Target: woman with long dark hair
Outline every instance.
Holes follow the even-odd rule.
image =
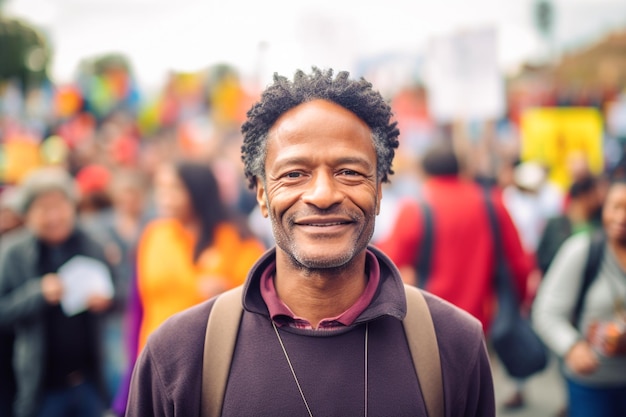
[[[240,284],[245,280],[248,271],[265,250],[263,242],[249,232],[245,223],[229,213],[221,197],[219,186],[211,166],[202,162],[181,161],[163,163],[154,173],[154,196],[158,217],[147,225],[139,240],[136,259],[136,284],[131,291],[128,313],[128,337],[127,342],[130,359],[129,369],[112,405],[112,411],[119,415],[124,415],[131,372],[138,354],[142,350],[149,335],[170,316]]]
[[[155,201],[160,217],[147,226],[139,242],[137,257],[137,289],[143,312],[140,329],[138,351],[142,348],[149,334],[167,318],[173,314],[218,294],[243,282],[249,269],[265,249],[261,241],[245,233],[240,224],[230,216],[223,203],[217,181],[211,167],[207,164],[185,161],[176,163],[166,163],[155,172]]]

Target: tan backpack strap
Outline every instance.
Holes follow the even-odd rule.
[[[243,313],[242,300],[243,288],[240,286],[225,292],[218,296],[209,315],[206,331],[203,360],[201,407],[201,417],[220,417],[227,382],[241,318]]]
[[[405,284],[405,290],[407,302],[407,313],[403,323],[412,358],[427,411],[428,417],[444,417],[443,386],[439,350],[435,330],[430,312],[424,296],[418,288]]]
[[[241,304],[242,287],[238,287],[222,294],[217,298],[208,318],[205,340],[203,362],[201,406],[201,417],[220,417],[225,390],[243,309]],[[444,417],[443,390],[439,352],[435,331],[427,304],[420,290],[414,287],[405,285],[407,304],[407,314],[403,322],[404,327],[416,372],[429,417]]]

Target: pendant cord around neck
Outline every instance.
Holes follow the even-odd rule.
[[[272,325],[282,350],[292,374],[297,387],[308,413],[309,417],[313,417],[313,415],[300,384],[292,364],[279,332],[275,323],[272,320]],[[364,349],[365,362],[364,391],[364,416],[368,417],[368,345],[369,327],[369,323],[366,323]]]
[[[364,360],[364,391],[364,417],[368,417],[368,343],[369,327],[369,323],[366,323],[365,335]]]
[[[311,410],[305,397],[303,391],[301,387],[294,369],[291,362],[277,328],[274,322],[272,320],[272,324],[285,357],[287,361],[292,374],[302,399],[304,403],[310,417],[313,417]]]

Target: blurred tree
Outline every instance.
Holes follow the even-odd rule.
[[[47,41],[40,31],[26,22],[4,16],[1,12],[3,1],[0,1],[0,83],[12,80],[18,81],[22,90],[26,91],[48,80],[48,67],[50,60],[51,52]]]
[[[542,34],[547,37],[551,35],[553,29],[554,17],[554,10],[553,6],[551,2],[547,0],[541,0],[536,3],[535,8],[535,20],[537,27]]]

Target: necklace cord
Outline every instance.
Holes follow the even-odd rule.
[[[272,319],[272,325],[278,340],[291,372],[299,392],[309,415],[309,417],[313,417],[313,415],[306,399],[294,369],[276,325]],[[368,417],[368,345],[369,327],[369,323],[366,323],[365,332],[364,362],[365,372],[364,380],[365,392],[364,406],[365,408],[363,416]]]
[[[364,413],[365,417],[368,417],[368,346],[369,324],[367,321],[365,331],[365,349],[364,347],[365,355],[364,353],[365,359],[365,363],[364,367],[365,371],[364,381],[365,389],[364,388],[365,394],[364,405],[365,409]]]
[[[305,397],[302,389],[299,382],[285,347],[280,336],[277,328],[274,322],[272,321],[273,327],[286,359],[294,379],[303,401],[306,408],[310,417],[313,417],[312,413]]]

